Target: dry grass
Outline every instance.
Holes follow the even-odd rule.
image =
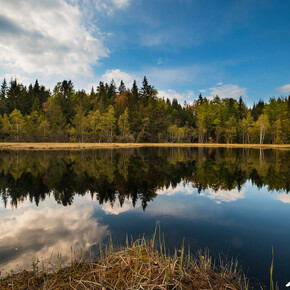
[[[210,147],[215,148],[219,147],[230,148],[256,148],[271,149],[269,148],[278,149],[290,149],[290,144],[283,144],[285,145],[277,144],[262,144],[264,145],[256,144],[228,144],[206,143],[10,143],[0,143],[0,150],[73,150],[96,149],[102,149],[106,148],[110,149],[115,148],[128,148],[151,147]]]
[[[32,271],[24,271],[20,273],[11,275],[0,280],[0,288],[3,289],[248,289],[248,281],[238,273],[236,264],[230,263],[225,266],[221,263],[219,267],[216,267],[207,252],[203,253],[199,252],[195,258],[189,256],[185,257],[183,247],[172,256],[167,256],[164,243],[160,243],[160,250],[156,250],[154,244],[155,237],[148,244],[144,239],[138,240],[124,248],[117,251],[111,250],[105,253],[101,252],[98,260],[93,262],[85,261],[75,261],[70,266],[48,273],[45,270],[40,272]]]

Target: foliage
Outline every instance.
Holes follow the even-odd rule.
[[[238,100],[231,98],[221,98],[217,96],[211,100],[204,97],[200,94],[198,98],[189,104],[180,105],[176,99],[170,100],[157,97],[157,91],[144,76],[141,89],[139,89],[135,80],[130,90],[121,80],[118,90],[113,79],[109,84],[101,82],[88,93],[83,90],[75,91],[73,83],[66,80],[57,83],[52,92],[39,84],[37,80],[27,88],[16,80],[11,80],[9,85],[4,78],[0,91],[0,139],[4,141],[37,142],[108,142],[114,141],[127,142],[169,142],[230,143],[267,143],[288,144],[290,140],[290,96],[286,97],[270,98],[268,104],[261,100],[251,108],[247,108],[241,96]]]

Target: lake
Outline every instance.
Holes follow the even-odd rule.
[[[50,257],[61,253],[63,262],[69,261],[73,255],[85,251],[86,255],[94,255],[98,250],[100,245],[106,244],[111,236],[113,244],[120,245],[125,244],[126,238],[151,237],[157,222],[161,225],[169,252],[181,246],[184,237],[186,249],[189,246],[192,253],[199,249],[209,249],[214,258],[237,259],[254,286],[258,287],[258,283],[269,285],[269,270],[272,258],[272,245],[275,253],[274,268],[274,278],[282,289],[290,279],[290,151],[268,149],[194,148],[137,148],[133,149],[111,149],[76,151],[0,151],[0,189],[1,193],[0,214],[0,269],[2,274],[23,269],[32,269],[32,262],[36,259],[49,261]]]

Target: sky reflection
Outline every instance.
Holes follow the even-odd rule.
[[[38,207],[34,206],[28,201],[24,202],[19,210],[7,210],[2,216],[0,222],[0,230],[1,234],[0,243],[0,247],[1,267],[6,268],[6,271],[17,269],[27,269],[31,268],[32,258],[44,258],[46,259],[53,254],[61,253],[64,262],[71,258],[71,248],[78,253],[81,249],[85,250],[89,250],[92,245],[99,243],[109,234],[108,225],[103,225],[96,219],[92,217],[94,210],[92,202],[87,199],[76,198],[74,204],[69,207],[64,207],[53,202],[49,199]]]
[[[144,236],[150,238],[158,221],[165,235],[166,245],[170,251],[181,246],[183,238],[192,251],[208,248],[215,257],[221,254],[229,258],[238,259],[249,277],[255,277],[267,285],[272,245],[275,251],[275,277],[282,285],[289,278],[290,260],[289,246],[290,242],[289,228],[290,212],[289,181],[287,163],[289,153],[285,151],[274,152],[265,150],[262,164],[259,151],[251,150],[181,149],[147,149],[136,150],[99,150],[79,153],[75,152],[57,152],[52,154],[40,152],[3,152],[0,156],[0,191],[2,199],[0,206],[0,271],[4,272],[20,269],[31,269],[32,259],[38,258],[48,260],[52,254],[62,253],[63,261],[69,261],[71,256],[71,246],[77,253],[82,249],[88,253],[98,249],[97,245],[106,243],[110,234],[115,245],[125,244],[126,236],[136,238]],[[31,166],[32,159],[36,166]]]

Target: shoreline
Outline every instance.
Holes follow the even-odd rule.
[[[83,256],[79,259],[74,258],[69,265],[63,267],[61,261],[51,269],[48,268],[48,264],[43,261],[41,266],[38,258],[33,265],[33,270],[14,273],[0,279],[0,289],[78,289],[82,288],[87,289],[195,289],[215,289],[230,289],[249,290],[249,281],[235,262],[221,262],[218,266],[207,251],[203,252],[199,251],[193,256],[189,252],[188,257],[185,253],[184,243],[180,250],[175,250],[174,256],[170,256],[165,247],[165,243],[159,236],[159,249],[157,246],[158,239],[155,232],[152,240],[148,241],[143,238],[127,244],[127,246],[118,250],[114,249],[112,244],[104,251],[100,249],[99,259],[91,261],[86,259]]]
[[[193,148],[197,147],[220,148],[244,148],[267,149],[279,149],[290,150],[290,144],[232,144],[210,143],[26,143],[6,142],[4,143],[0,143],[0,150],[77,150],[100,149],[114,149],[131,148],[154,147],[178,147],[180,148],[185,147],[189,147]]]

